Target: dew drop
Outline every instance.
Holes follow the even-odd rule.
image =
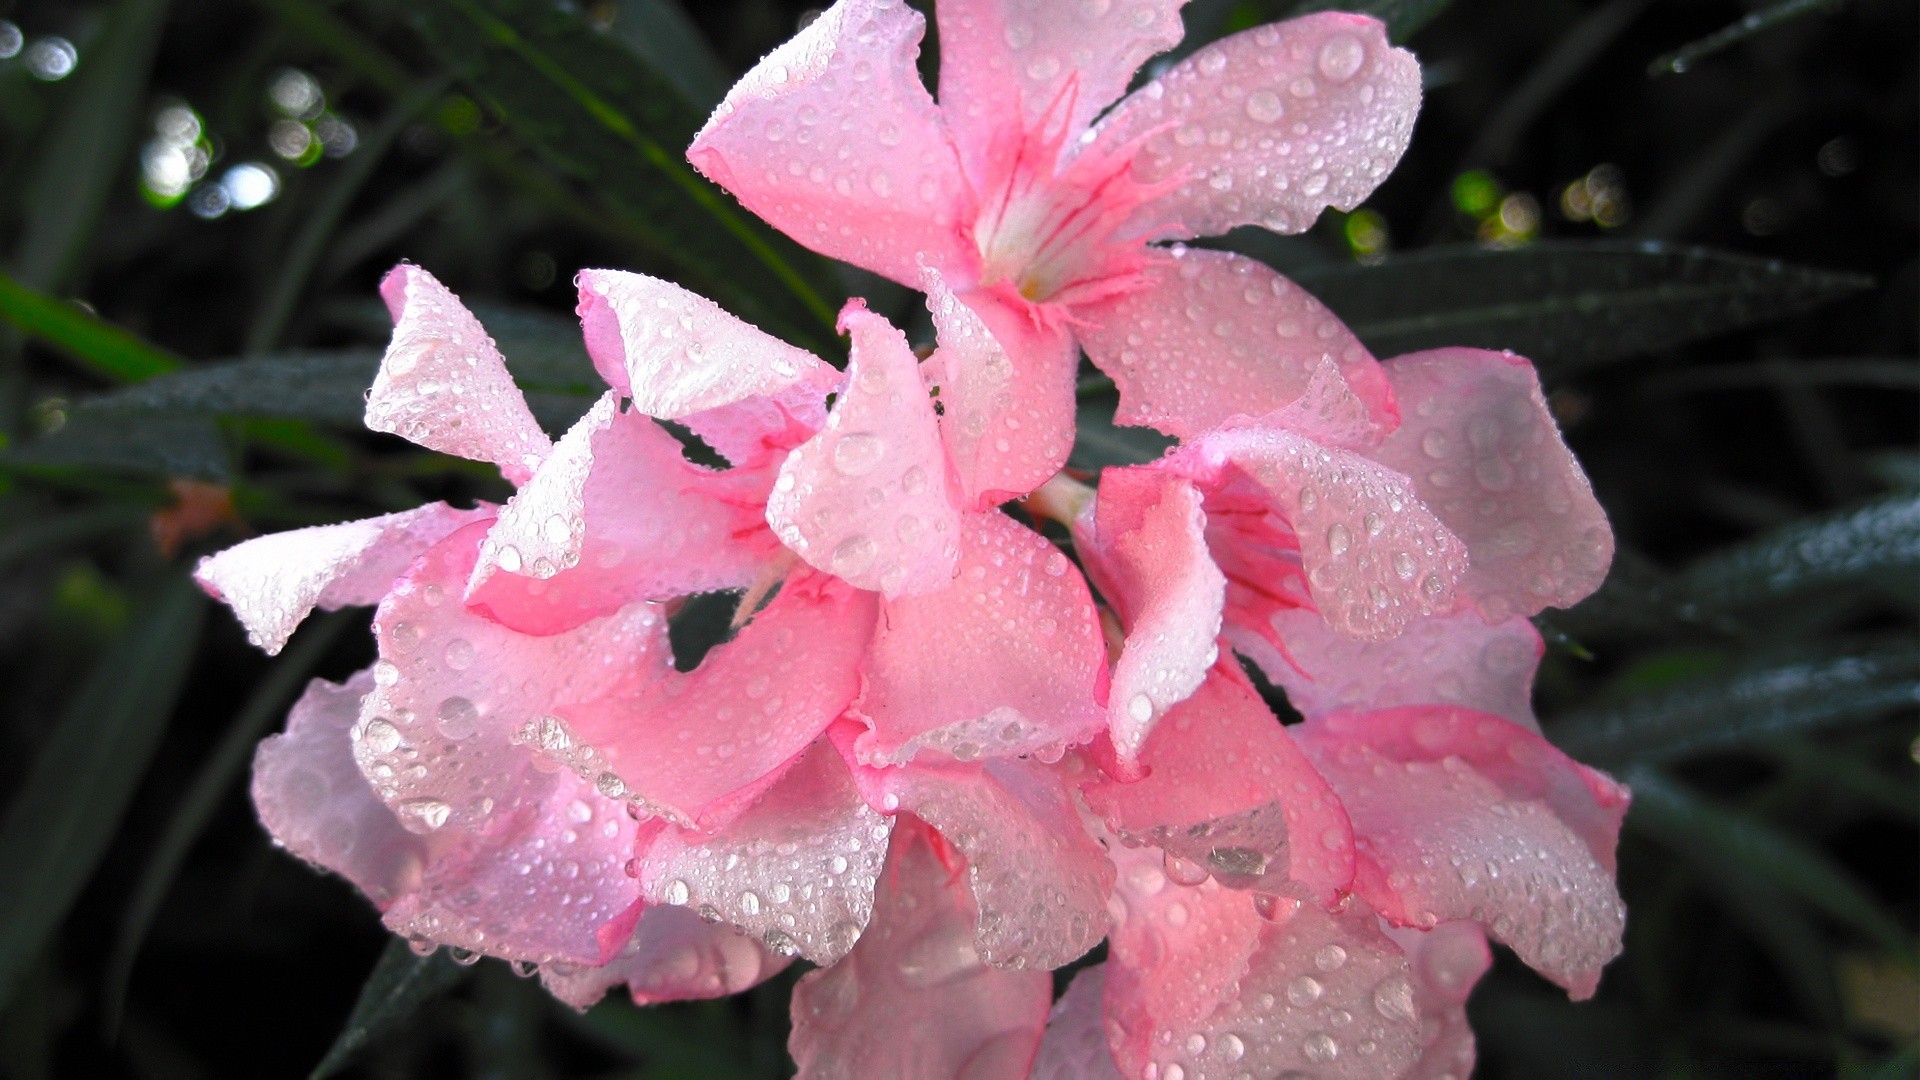
[[[1284,112],[1284,106],[1279,95],[1270,90],[1263,89],[1254,92],[1247,97],[1244,108],[1249,118],[1260,123],[1271,123],[1281,118]]]
[[[880,464],[886,449],[884,441],[878,436],[865,433],[851,433],[842,437],[835,445],[832,451],[832,463],[838,471],[847,476],[862,476],[871,472]]]
[[[460,740],[473,736],[477,729],[478,709],[472,701],[464,697],[454,696],[442,701],[437,709],[435,721],[437,729],[449,739]]]
[[[1365,60],[1365,48],[1356,38],[1346,35],[1339,35],[1329,40],[1322,46],[1317,59],[1317,68],[1326,78],[1338,82],[1347,80],[1357,73]]]

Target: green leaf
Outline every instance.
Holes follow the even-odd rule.
[[[231,480],[232,470],[228,445],[214,417],[189,413],[108,411],[76,409],[61,429],[9,452],[4,459],[6,465],[34,468],[101,470],[163,476],[179,476],[218,482]]]
[[[9,570],[14,563],[51,551],[69,554],[78,546],[95,538],[143,526],[151,513],[152,507],[120,503],[110,503],[47,518],[24,522],[10,522],[6,533],[0,536],[0,571]]]
[[[174,574],[96,663],[52,729],[1,822],[0,826],[0,1010],[18,989],[19,982],[90,877],[114,835],[171,715],[199,637],[206,604],[190,578]]]
[[[381,354],[371,350],[279,352],[254,359],[207,364],[198,364],[83,402],[74,415],[144,413],[191,413],[295,419],[359,426],[364,414],[366,393],[378,368]]]
[[[1087,398],[1078,404],[1074,445],[1069,458],[1069,466],[1094,472],[1109,466],[1142,464],[1158,459],[1175,441],[1150,428],[1115,425],[1113,421],[1117,400],[1109,394]]]
[[[341,1032],[311,1075],[311,1080],[322,1080],[343,1070],[365,1046],[393,1031],[413,1016],[422,1006],[457,987],[470,972],[439,951],[423,957],[415,954],[405,939],[391,939],[367,979]]]
[[[1617,705],[1589,708],[1558,717],[1547,729],[1554,742],[1574,758],[1607,768],[1632,763],[1658,763],[1790,732],[1817,729],[1845,722],[1878,719],[1890,710],[1920,703],[1920,647],[1904,639],[1864,650],[1831,649],[1680,682],[1656,693],[1637,696]]]
[[[1672,596],[1696,612],[1736,610],[1814,590],[1878,578],[1896,579],[1909,587],[1920,572],[1920,498],[1904,495],[1876,501],[1839,515],[1793,524],[1711,556],[1689,569],[1669,589]]]
[[[36,292],[0,272],[0,317],[27,333],[47,341],[97,373],[118,381],[135,382],[178,368],[183,362],[177,357],[77,307]]]
[[[1306,0],[1293,6],[1288,13],[1290,17],[1326,10],[1339,10],[1368,14],[1378,18],[1387,25],[1390,39],[1396,43],[1403,42],[1447,8],[1452,0]]]
[[[610,35],[625,44],[677,88],[691,105],[710,111],[723,98],[733,79],[692,20],[675,0],[615,0]]]
[[[1843,0],[1778,0],[1773,4],[1752,13],[1712,34],[1694,41],[1653,61],[1648,68],[1649,77],[1684,73],[1700,60],[1732,46],[1756,34],[1800,16],[1823,10],[1836,9]]]
[[[1781,889],[1900,956],[1911,956],[1915,950],[1909,934],[1850,874],[1821,851],[1751,815],[1724,808],[1700,798],[1648,766],[1634,766],[1623,775],[1634,796],[1627,823],[1679,855],[1711,872],[1716,865],[1732,865]]]
[[[205,760],[151,851],[123,914],[105,978],[105,1005],[109,1030],[117,1029],[134,963],[146,935],[179,870],[222,799],[249,762],[260,739],[285,710],[339,634],[355,621],[355,613],[332,612],[306,624],[261,678],[211,754]]]
[[[1872,279],[1697,248],[1611,242],[1550,242],[1508,252],[1446,246],[1388,260],[1382,264],[1302,271],[1294,276],[1341,317],[1380,356],[1451,345],[1513,350],[1535,360],[1550,380],[1647,352],[1781,318],[1870,288]]]
[[[517,384],[525,391],[541,391],[597,398],[607,388],[586,350],[580,323],[575,319],[536,310],[479,301],[468,305],[497,344]]]
[[[832,345],[837,302],[826,263],[752,219],[726,194],[695,173],[682,154],[705,118],[654,68],[571,13],[535,0],[427,0],[409,7],[409,18],[429,47],[516,136],[539,151],[551,167],[583,185],[606,206],[610,220],[676,266],[691,286],[773,332],[795,335],[820,348]]]

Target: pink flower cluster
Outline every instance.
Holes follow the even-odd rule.
[[[792,1050],[804,1077],[1465,1077],[1475,1053],[1463,1006],[1496,940],[1576,996],[1590,995],[1624,928],[1613,853],[1628,793],[1543,740],[1528,703],[1542,642],[1526,617],[1595,589],[1611,559],[1611,534],[1523,359],[1458,348],[1377,361],[1331,313],[1259,262],[1161,243],[1250,223],[1292,231],[1365,197],[1404,149],[1418,104],[1418,67],[1369,19],[1332,13],[1254,29],[1207,47],[1121,98],[1136,66],[1178,41],[1180,0],[941,0],[939,105],[916,74],[922,18],[897,0],[842,0],[743,78],[689,151],[696,166],[800,242],[926,291],[938,344],[922,361],[901,332],[855,300],[840,318],[852,352],[843,372],[669,283],[614,270],[581,273],[579,311],[588,350],[610,390],[556,442],[539,429],[483,326],[425,270],[402,265],[382,285],[396,331],[368,400],[368,426],[498,467],[518,491],[504,506],[444,506],[262,537],[204,560],[198,576],[274,652],[312,608],[374,603],[379,662],[341,687],[317,681],[256,759],[255,803],[279,843],[354,882],[410,940],[533,964],[555,995],[583,1007],[620,984],[640,1003],[728,995],[810,960],[794,994]],[[1121,417],[1182,439],[1161,461],[1105,471],[1094,490],[1064,474],[1081,349],[1119,385]],[[698,661],[676,655],[669,626],[687,596],[737,595],[730,637]],[[1107,954],[1053,1001],[1051,975],[1106,939]],[[1281,724],[1247,671],[1279,686],[1305,722]]]

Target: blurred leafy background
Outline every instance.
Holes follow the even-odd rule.
[[[425,264],[478,309],[553,431],[584,409],[594,381],[570,317],[576,269],[606,265],[671,276],[794,342],[836,354],[830,314],[852,293],[930,337],[912,294],[800,251],[690,172],[679,151],[732,79],[812,13],[798,0],[0,0],[0,779],[0,1077],[176,1077],[308,1075],[655,1078],[785,1076],[786,978],[731,1001],[645,1010],[612,1000],[579,1017],[491,960],[469,967],[392,946],[362,899],[271,847],[244,795],[250,753],[310,676],[342,677],[371,659],[363,612],[316,619],[270,662],[184,580],[193,558],[248,534],[407,508],[429,498],[503,498],[497,475],[358,430],[359,407],[387,329],[374,284],[400,258]],[[1223,243],[1268,260],[1316,290],[1383,355],[1447,342],[1513,348],[1538,360],[1560,419],[1614,519],[1623,550],[1605,590],[1576,609],[1540,620],[1552,643],[1537,695],[1550,737],[1636,788],[1620,869],[1631,912],[1626,954],[1580,1007],[1504,959],[1472,999],[1485,1076],[1914,1076],[1920,1064],[1920,983],[1916,983],[1920,545],[1917,10],[1905,0],[1193,0],[1186,48],[1296,10],[1347,5],[1380,13],[1421,56],[1429,89],[1411,152],[1369,205],[1293,239],[1242,231]],[[1111,427],[1111,393],[1087,381],[1075,464],[1089,469],[1154,453],[1155,440]]]

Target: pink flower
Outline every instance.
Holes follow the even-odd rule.
[[[1298,233],[1328,205],[1351,209],[1367,196],[1405,149],[1419,101],[1419,71],[1411,55],[1389,46],[1378,21],[1331,12],[1246,31],[1205,47],[1121,100],[1136,67],[1180,40],[1179,0],[1024,4],[1009,0],[942,0],[937,9],[942,58],[937,106],[914,65],[924,20],[898,0],[842,0],[743,77],[691,146],[689,160],[761,216],[812,248],[929,292],[946,321],[987,327],[999,344],[952,350],[935,371],[952,418],[945,432],[966,498],[981,506],[1034,488],[1058,471],[1070,446],[1077,344],[1116,381],[1121,395],[1119,419],[1187,437],[1242,414],[1260,416],[1300,398],[1321,362],[1330,361],[1378,422],[1393,417],[1391,394],[1367,350],[1313,298],[1260,263],[1229,253],[1150,246],[1153,241],[1218,234],[1245,223]]]
[[[418,942],[537,963],[556,994],[582,1005],[622,981],[643,1001],[730,993],[777,971],[792,953],[828,964],[847,954],[867,927],[895,815],[910,812],[943,832],[947,863],[967,867],[980,956],[1005,967],[1053,968],[1095,945],[1112,871],[1073,813],[1067,777],[1050,760],[1102,728],[1107,655],[1087,587],[1071,563],[1040,535],[1001,513],[961,510],[918,361],[900,333],[855,303],[842,318],[854,344],[845,376],[666,282],[604,270],[582,273],[580,309],[590,353],[612,388],[556,443],[540,432],[481,325],[426,271],[403,265],[382,285],[397,329],[368,401],[369,424],[433,448],[498,464],[519,490],[505,506],[442,506],[254,539],[203,561],[200,582],[233,606],[257,644],[276,651],[311,607],[374,603],[379,662],[342,688],[318,684],[258,757],[254,797],[274,836],[300,856],[349,877],[383,909],[388,926]],[[665,601],[726,588],[742,590],[734,635],[685,672],[676,668]],[[661,420],[673,420],[732,463],[722,470],[695,465]],[[747,933],[716,932],[687,909]]]

